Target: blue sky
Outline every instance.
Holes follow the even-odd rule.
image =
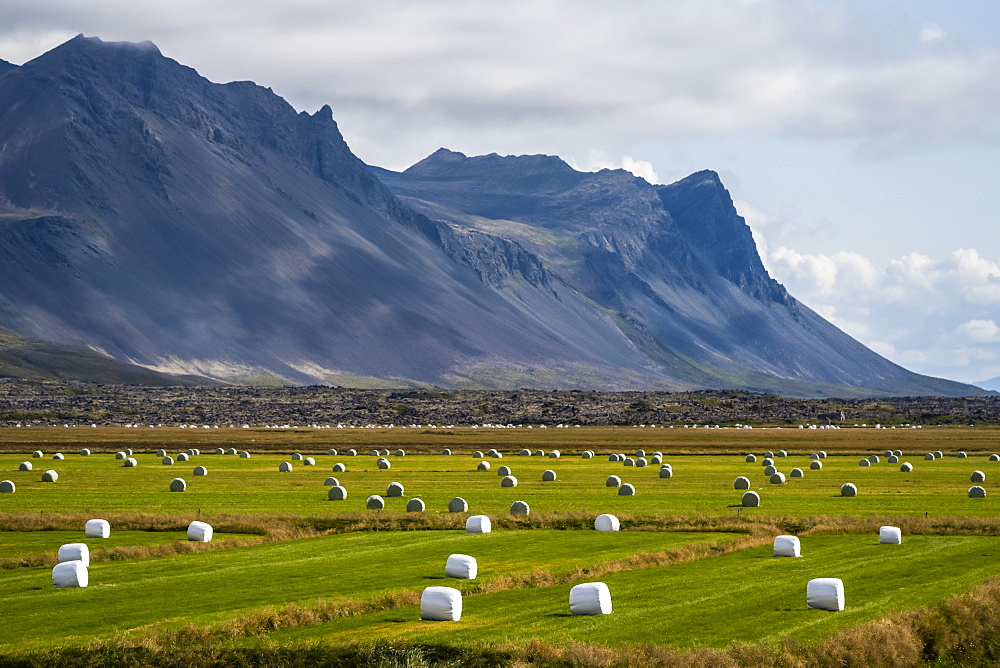
[[[272,88],[299,109],[313,111],[328,102],[354,152],[370,163],[401,170],[441,146],[471,154],[556,153],[581,170],[623,166],[652,181],[668,182],[705,167],[719,172],[754,232],[766,267],[792,294],[880,353],[916,371],[970,382],[1000,376],[1000,126],[1000,2],[687,0],[609,3],[592,0],[511,0],[503,4],[433,0],[362,3],[331,0],[177,2],[43,0],[5,0],[0,34],[0,57],[19,64],[81,32],[108,40],[155,41],[163,52],[215,81],[252,80]]]

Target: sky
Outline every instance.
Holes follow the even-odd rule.
[[[353,152],[370,164],[401,170],[442,146],[468,154],[557,154],[578,169],[624,168],[652,182],[668,183],[700,169],[717,170],[753,231],[765,266],[795,297],[877,352],[914,371],[971,383],[1000,376],[1000,69],[1000,3],[996,0],[673,0],[614,3],[591,0],[509,0],[501,4],[463,0],[284,0],[157,1],[139,0],[1,0],[0,57],[18,65],[81,33],[111,41],[154,41],[162,52],[216,82],[250,80],[271,88],[298,109],[312,112],[328,103]]]

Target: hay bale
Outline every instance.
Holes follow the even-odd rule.
[[[126,448],[124,452],[125,452],[126,456],[130,457],[131,455],[132,457],[133,453],[132,449],[128,448]]]
[[[215,454],[220,455],[224,455],[226,450],[220,447],[216,449]]]
[[[289,472],[293,471],[293,465],[289,462],[282,462],[279,466],[279,472]]]
[[[248,459],[251,457],[249,452],[245,451],[241,451],[239,454],[239,458]]]
[[[33,450],[32,457],[35,458],[42,458],[44,455],[42,451],[38,450],[34,451]]]
[[[208,475],[207,468],[203,466],[199,466],[194,468],[193,474],[196,476],[204,476]]]
[[[766,458],[772,458],[774,457],[774,453],[771,451],[766,451],[763,456]]]
[[[9,480],[0,481],[0,493],[14,493],[16,490],[16,486],[14,482]]]
[[[54,460],[64,460],[65,458],[63,454],[61,453],[55,453],[52,458]]]
[[[404,487],[401,483],[397,482],[391,482],[387,487],[386,492],[386,496],[391,498],[394,497],[398,498],[404,496]]]
[[[879,463],[880,459],[878,455],[871,455],[868,459],[870,463]]]
[[[202,542],[204,543],[211,542],[213,538],[213,528],[209,523],[198,521],[192,521],[189,525],[187,531],[187,540],[194,542]]]
[[[741,498],[741,505],[744,507],[758,507],[760,504],[760,497],[758,493],[754,491],[746,491]]]
[[[377,457],[379,456],[379,450],[375,449],[374,449],[369,452],[369,454],[370,456]]]
[[[339,480],[335,477],[327,477],[323,484],[326,486],[340,486]]]
[[[467,518],[466,525],[466,533],[490,533],[492,528],[490,518],[485,515],[474,515]]]
[[[841,486],[841,496],[846,497],[857,497],[857,488],[854,484],[850,483],[846,483]]]
[[[18,467],[18,471],[29,471],[33,470],[33,464],[29,461],[25,461],[20,463]]]
[[[335,463],[332,468],[332,472],[346,472],[346,465],[342,463]]]
[[[845,604],[844,586],[842,580],[838,578],[816,578],[809,581],[807,585],[807,608],[833,611],[843,611]]]
[[[913,469],[912,464],[908,463],[909,462],[905,462],[901,464],[899,468],[900,472],[911,472]]]
[[[79,561],[69,561],[58,563],[52,570],[51,578],[54,587],[60,588],[87,587],[89,582],[89,571],[86,565]]]
[[[450,456],[452,453],[450,449],[445,448],[445,449],[442,450],[442,455],[446,456]]]
[[[406,512],[425,512],[425,503],[422,499],[416,498],[411,498],[407,503],[406,508]]]
[[[186,481],[181,478],[174,478],[171,482],[169,488],[170,492],[182,492],[186,490]]]
[[[819,457],[818,453],[813,453],[809,455],[809,456],[811,460],[817,460],[820,458]]]
[[[397,449],[394,454],[398,457],[404,457],[406,453],[403,449]]]
[[[618,487],[618,495],[623,496],[635,496],[635,489],[633,485],[629,483],[624,483]]]
[[[478,564],[475,558],[471,556],[462,554],[451,554],[446,561],[445,577],[461,579],[476,579],[478,571]]]
[[[612,614],[612,602],[609,588],[604,582],[588,582],[571,587],[569,602],[571,615],[589,615]]]
[[[291,458],[294,461],[302,461],[304,456],[300,453],[294,453]]]
[[[513,476],[509,475],[502,478],[501,483],[501,487],[508,488],[516,487],[518,483],[517,478]]]
[[[186,453],[179,453],[177,457],[177,461],[188,461],[190,456]]]
[[[746,462],[751,463],[756,462],[757,460],[756,456],[752,454],[748,454],[747,456],[746,454],[745,460]]]
[[[492,458],[496,458],[496,457],[501,454],[495,449],[491,449],[486,452],[487,456]]]
[[[482,452],[480,451],[475,451],[472,456],[473,458],[482,459],[484,456]]]
[[[767,457],[766,457],[761,461],[761,465],[765,467],[774,465],[774,461],[773,458]]]
[[[988,460],[988,461],[993,462],[995,462],[1000,461],[1000,455],[995,454],[991,454]]]
[[[48,470],[43,473],[42,478],[42,482],[56,482],[58,479],[58,473],[53,470]]]
[[[582,456],[583,459],[590,459],[594,457],[595,453],[592,451],[587,450],[583,452],[581,456]]]
[[[477,466],[477,471],[489,471],[492,465],[487,461],[480,461]]]
[[[883,454],[885,455],[883,456],[889,457],[893,455],[893,451],[891,450],[885,450]]]
[[[771,484],[784,484],[786,481],[785,475],[781,472],[776,472],[770,476],[769,480]]]
[[[308,466],[312,466],[316,465],[316,461],[313,457],[309,456],[310,457],[306,457],[301,461],[303,461],[303,465]]]
[[[620,531],[620,521],[616,516],[609,514],[601,514],[595,520],[594,525],[594,529],[598,531]]]
[[[621,484],[621,480],[618,476],[612,475],[607,478],[605,483],[606,487],[619,487]]]
[[[627,467],[634,467],[635,465],[635,460],[632,458],[625,458],[623,464]]]
[[[389,454],[390,454],[388,449],[382,449],[379,451],[379,455],[385,457],[389,456]]]
[[[188,453],[192,456],[197,456],[201,454],[199,450],[201,449],[193,448]]]
[[[166,457],[165,457],[161,460],[161,464],[166,465],[172,465],[174,464],[174,460],[172,457],[168,456]]]
[[[510,507],[510,514],[515,515],[528,515],[530,512],[530,507],[526,502],[522,501],[515,501]]]
[[[744,476],[740,476],[735,479],[733,484],[735,489],[740,490],[746,490],[750,488],[750,482],[748,478]]]
[[[898,457],[894,455],[890,455],[887,459],[887,462],[891,464],[897,464],[899,461],[899,457]]]
[[[978,483],[985,482],[985,473],[977,470],[972,472],[970,476],[970,482],[974,482]]]
[[[328,500],[333,501],[342,501],[347,499],[348,493],[345,487],[340,485],[331,486],[328,491]]]
[[[556,459],[560,458],[561,455],[559,450],[554,450],[549,453],[548,457],[551,458]]]
[[[518,454],[521,456],[531,456],[531,451],[528,449],[521,449]]]
[[[635,454],[636,457],[644,457],[646,456],[646,452],[642,449],[638,449]]]
[[[228,448],[226,452],[227,455],[233,455],[233,456],[237,455],[237,450],[234,448]]]
[[[777,472],[777,468],[775,466],[771,465],[766,467],[763,470],[764,475],[769,477]]]
[[[164,449],[160,449],[156,452],[156,456],[161,458],[167,456],[167,451]]]
[[[379,495],[372,495],[367,498],[366,503],[366,509],[379,511],[385,508],[385,502],[383,498]]]
[[[647,460],[641,457],[636,459],[635,464],[636,467],[646,467],[648,464]]]
[[[802,469],[798,468],[793,468],[790,472],[790,477],[799,478],[804,477],[804,473]]]
[[[821,461],[817,460],[815,460],[810,463],[810,469],[813,470],[821,470],[823,465]]]
[[[357,451],[354,449],[349,449],[345,452],[346,456],[352,457],[357,456]]]
[[[89,547],[84,543],[72,543],[63,545],[58,549],[57,556],[57,562],[82,561],[84,565],[89,567],[90,559]]]
[[[658,454],[655,454],[650,458],[649,463],[651,464],[655,464],[657,465],[662,463],[662,455]]]
[[[134,458],[130,457],[125,459],[123,463],[123,467],[136,467],[137,465],[137,460]]]
[[[902,457],[903,455],[902,451],[897,449],[893,451],[893,454],[898,457]]]
[[[926,453],[924,457],[924,460],[928,461],[932,461],[936,458],[934,454],[935,453]]]
[[[664,479],[668,479],[672,478],[673,474],[672,469],[668,466],[662,466],[659,470],[659,478]]]
[[[110,538],[110,524],[107,520],[101,519],[90,519],[85,524],[85,537],[90,538]]]
[[[608,456],[608,461],[613,462],[617,462],[618,460],[618,455],[614,453]]]
[[[511,471],[510,467],[506,466],[502,466],[497,469],[498,476],[502,476],[511,475]]]
[[[800,541],[798,537],[789,535],[780,535],[775,537],[773,543],[774,557],[801,557],[800,545]]]
[[[438,621],[460,621],[462,613],[462,603],[461,592],[455,588],[439,586],[432,586],[424,589],[421,596],[420,610],[421,620]]]
[[[544,470],[542,476],[542,481],[546,482],[551,481],[555,481],[557,478],[557,473],[553,470]]]
[[[820,459],[824,459],[827,458],[827,453],[824,451],[820,451],[816,454],[818,454]]]
[[[867,459],[863,459],[859,461],[859,466],[864,467],[869,467],[871,466],[871,462]]]
[[[971,486],[968,491],[968,498],[986,498],[986,491],[983,487],[979,486]]]
[[[391,462],[387,459],[381,456],[377,461],[377,465],[380,470],[386,470],[391,468]]]
[[[327,453],[328,456],[336,456],[338,453],[339,452],[335,449],[329,449]]]
[[[943,456],[944,456],[942,451],[935,451],[934,454],[937,459],[943,458]]]
[[[545,451],[540,449],[533,452],[533,456],[537,456],[541,457],[545,456]]]
[[[783,449],[779,450],[776,454],[777,457],[787,457],[788,455],[787,451]]]
[[[124,451],[120,451],[115,454],[115,459],[118,460],[123,460],[127,458],[127,456],[125,452]]]
[[[450,513],[463,513],[468,512],[469,507],[467,501],[461,497],[454,497],[449,503],[448,508]]]
[[[82,456],[91,456],[91,452],[88,448],[84,448],[79,451],[79,455]]]
[[[957,458],[967,458],[968,454],[963,451],[961,451],[956,454]]]
[[[879,544],[901,544],[901,528],[890,526],[881,526],[879,533]]]

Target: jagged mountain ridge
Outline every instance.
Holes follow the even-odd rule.
[[[0,71],[0,323],[26,336],[86,347],[163,372],[196,374],[229,381],[505,388],[689,389],[696,387],[747,387],[796,394],[972,394],[975,388],[912,374],[873,354],[797,303],[766,275],[720,183],[699,191],[703,179],[656,189],[622,171],[583,175],[553,156],[471,158],[442,151],[400,176],[366,167],[347,147],[328,106],[311,115],[297,112],[273,92],[249,82],[215,84],[163,55],[153,44],[114,44],[80,36],[21,66]],[[397,197],[375,174],[399,192],[405,179],[421,193]],[[853,354],[870,361],[838,368]]]

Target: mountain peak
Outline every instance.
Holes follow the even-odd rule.
[[[11,69],[16,69],[18,66],[2,59],[0,59],[0,73],[4,72]]]
[[[520,178],[541,175],[563,175],[577,172],[572,167],[557,156],[543,154],[521,155],[501,155],[494,153],[470,157],[462,153],[444,148],[440,148],[432,154],[408,168],[404,173],[412,176],[435,177],[446,176],[477,177],[490,176],[502,178],[506,176],[516,175]]]

